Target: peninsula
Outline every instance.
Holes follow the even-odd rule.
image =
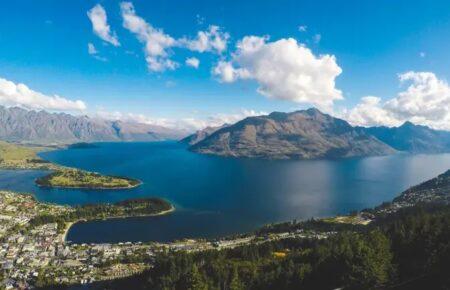
[[[0,168],[5,169],[14,169],[49,170],[53,172],[36,180],[36,185],[44,187],[75,188],[92,189],[127,189],[136,187],[140,185],[141,181],[127,177],[109,176],[83,170],[61,166],[42,159],[36,154],[41,151],[53,149],[52,148],[39,146],[40,147],[24,146],[0,141]]]
[[[139,186],[142,183],[138,180],[124,177],[111,176],[107,176],[92,172],[75,169],[60,169],[48,175],[37,179],[36,182],[37,186],[48,187],[74,188],[97,189],[127,189]]]

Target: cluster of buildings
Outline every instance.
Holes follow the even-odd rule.
[[[61,284],[76,284],[128,276],[144,270],[149,267],[153,254],[153,246],[148,244],[134,243],[83,245],[70,244],[65,242],[65,237],[67,226],[65,224],[63,229],[59,228],[57,223],[48,223],[36,226],[31,226],[29,221],[40,215],[61,215],[73,210],[69,207],[61,206],[36,202],[31,196],[4,191],[0,191],[0,289],[28,289],[38,285]],[[120,263],[124,260],[137,262]]]
[[[434,187],[422,189],[411,188],[403,193],[391,203],[385,205],[377,209],[377,214],[391,214],[401,209],[401,208],[410,207],[420,203],[429,203],[450,204],[450,177],[447,181],[447,185],[441,185],[437,187]]]
[[[233,248],[252,243],[262,243],[273,240],[296,238],[307,238],[324,239],[336,233],[298,229],[290,232],[272,233],[261,236],[249,235],[212,241],[188,239],[165,244],[157,243],[144,243],[86,244],[74,244],[65,242],[65,236],[70,224],[63,224],[62,228],[58,223],[51,222],[37,225],[33,225],[32,220],[39,216],[58,216],[66,214],[75,209],[69,207],[37,202],[32,196],[4,191],[0,191],[0,289],[28,289],[37,286],[60,284],[81,284],[126,277],[143,271],[152,267],[152,262],[156,253],[163,251],[186,251],[191,252],[215,249],[219,250]],[[435,194],[428,195],[423,193],[418,194],[412,193],[399,201],[393,202],[387,210],[394,210],[417,203],[417,198],[430,200],[435,198]],[[372,216],[358,216],[358,223],[364,224],[371,220]]]
[[[35,225],[31,221],[38,216],[58,216],[66,214],[73,210],[69,207],[37,202],[32,196],[5,191],[0,191],[0,289],[28,289],[37,286],[42,286],[56,284],[82,284],[96,281],[120,278],[135,274],[151,267],[155,253],[163,251],[200,251],[214,249],[226,249],[250,243],[264,242],[269,240],[304,236],[322,238],[321,234],[315,234],[298,232],[273,234],[264,238],[253,236],[246,236],[237,238],[214,241],[198,240],[184,240],[166,244],[131,242],[111,244],[74,244],[65,242],[65,236],[69,225],[65,224],[61,227],[58,223],[52,222]]]

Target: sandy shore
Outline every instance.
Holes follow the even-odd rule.
[[[66,241],[67,235],[71,227],[75,222],[67,222],[65,225],[65,229],[61,237],[61,240],[64,244]]]
[[[155,214],[145,215],[143,216],[158,216],[167,214],[172,212],[175,211],[175,207],[171,204],[171,208],[167,210],[163,211],[160,212]]]

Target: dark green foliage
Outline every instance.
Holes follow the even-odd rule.
[[[164,211],[170,210],[173,206],[168,202],[159,198],[146,198],[144,199],[133,199],[127,200],[113,204],[101,204],[89,205],[91,204],[76,207],[75,210],[66,214],[57,216],[53,215],[41,215],[34,218],[29,222],[31,227],[55,222],[58,223],[58,229],[64,229],[64,223],[74,221],[86,219],[98,219],[111,217],[134,216],[157,214]]]
[[[101,289],[194,289],[262,289],[334,289],[338,288],[351,289],[417,289],[416,286],[422,285],[429,289],[447,289],[450,285],[448,270],[450,266],[450,206],[419,206],[403,210],[382,219],[365,230],[351,231],[344,231],[324,240],[288,239],[242,246],[234,249],[193,253],[178,252],[159,254],[153,268],[138,276],[90,286]],[[285,257],[275,257],[274,252],[285,252]]]
[[[293,232],[300,229],[306,231],[311,230],[324,232],[341,231],[355,231],[364,229],[366,227],[363,225],[358,225],[343,223],[332,223],[321,220],[312,219],[304,221],[298,222],[294,221],[267,225],[256,231],[256,235],[263,236],[270,233]]]
[[[46,160],[35,158],[33,159],[27,159],[26,161],[29,163],[44,164],[50,163],[51,162]]]

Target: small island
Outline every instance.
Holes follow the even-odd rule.
[[[103,175],[93,172],[75,169],[59,169],[50,174],[37,179],[36,180],[36,185],[43,187],[52,187],[73,188],[96,189],[127,189],[136,187],[140,185],[141,181],[125,177],[111,176]]]

